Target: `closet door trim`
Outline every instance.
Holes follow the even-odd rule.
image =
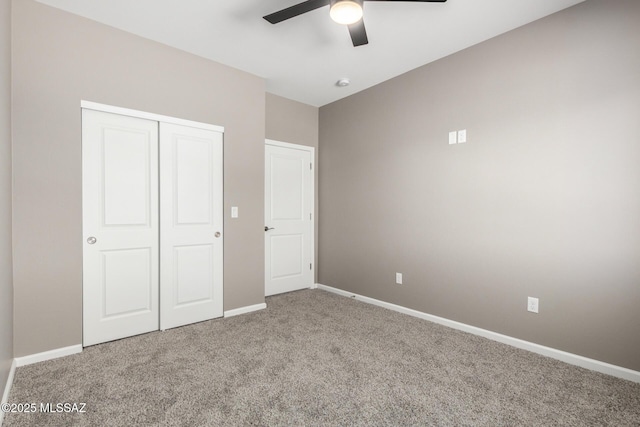
[[[122,115],[144,119],[153,120],[159,122],[167,123],[190,127],[224,133],[224,127],[167,116],[136,110],[103,104],[85,100],[81,100],[81,108]]]

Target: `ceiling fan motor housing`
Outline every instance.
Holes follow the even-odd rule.
[[[333,20],[339,24],[348,25],[355,23],[361,20],[363,15],[363,0],[331,0],[330,5],[330,15]]]
[[[330,3],[330,7],[333,8],[333,7],[336,3],[347,2],[356,3],[360,5],[362,8],[364,0],[331,0]]]

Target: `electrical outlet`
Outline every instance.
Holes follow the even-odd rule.
[[[402,284],[403,282],[402,273],[396,273],[396,284]]]
[[[466,143],[467,141],[467,133],[466,129],[464,130],[459,130],[457,133],[457,141],[459,144],[462,143]]]
[[[532,297],[528,297],[527,309],[529,312],[538,313],[539,311],[539,299],[537,298]]]

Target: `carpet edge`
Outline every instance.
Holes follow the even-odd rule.
[[[640,372],[619,366],[538,344],[452,320],[422,312],[412,309],[350,292],[322,284],[317,284],[318,289],[346,297],[353,298],[359,301],[374,305],[404,314],[415,317],[475,335],[548,357],[573,365],[633,382],[640,383]]]

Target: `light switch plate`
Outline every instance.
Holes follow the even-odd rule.
[[[453,132],[449,132],[449,143],[450,145],[458,143],[457,142],[457,132],[455,131],[451,131]]]
[[[238,207],[232,207],[231,210],[231,217],[234,218],[238,218]]]
[[[467,135],[466,130],[459,130],[457,134],[457,142],[460,143],[466,143],[467,141]]]

